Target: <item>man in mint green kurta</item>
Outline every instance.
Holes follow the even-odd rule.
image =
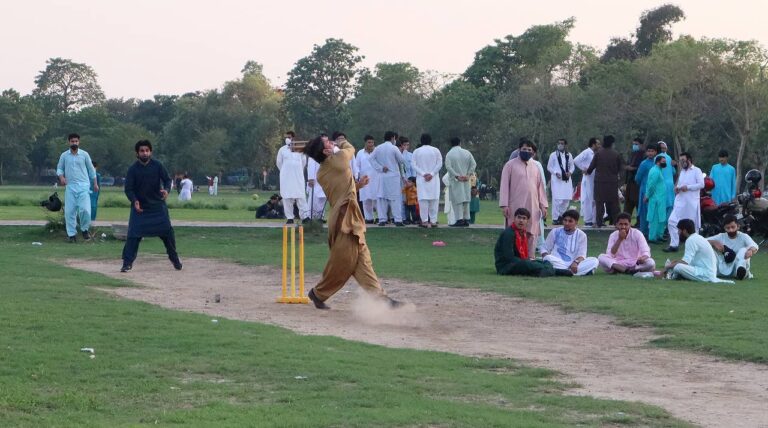
[[[711,194],[714,201],[717,205],[733,201],[736,196],[736,173],[734,167],[728,164],[728,154],[727,150],[720,150],[719,155],[719,163],[712,166],[710,173],[710,177],[714,180],[715,186]]]
[[[663,172],[667,165],[665,156],[661,155],[657,155],[654,160],[655,164],[648,174],[645,191],[645,195],[644,200],[647,205],[647,219],[649,227],[649,242],[658,242],[662,240],[667,223],[667,190]]]
[[[470,213],[469,210],[469,203],[471,199],[471,187],[469,179],[470,175],[475,172],[476,162],[471,152],[460,147],[460,139],[454,136],[451,140],[452,149],[447,153],[445,160],[445,166],[448,172],[449,182],[449,197],[452,207],[455,211],[456,223],[449,226],[456,226],[465,227],[469,226]]]

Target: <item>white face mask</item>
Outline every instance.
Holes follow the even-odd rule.
[[[333,148],[333,152],[334,154],[339,152],[340,151],[339,147],[335,146]]]
[[[291,138],[285,138],[285,144],[288,145],[292,142]]]
[[[565,147],[566,146],[562,144],[558,144],[557,147],[558,150],[562,152],[563,150],[564,152]]]

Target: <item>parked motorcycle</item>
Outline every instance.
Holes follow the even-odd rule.
[[[735,202],[729,202],[717,205],[712,198],[710,192],[715,186],[714,180],[708,177],[705,180],[705,186],[700,195],[700,209],[702,218],[700,234],[705,237],[709,237],[724,232],[724,218],[728,215],[738,216],[739,203]]]
[[[742,231],[753,237],[756,241],[760,238],[763,238],[759,243],[760,246],[768,240],[768,199],[764,198],[761,190],[759,184],[762,179],[762,174],[757,170],[750,170],[745,174],[746,191],[738,196],[738,200],[742,207],[743,221]]]

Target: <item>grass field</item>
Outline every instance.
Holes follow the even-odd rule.
[[[173,192],[169,198],[169,207],[173,218],[177,220],[185,220],[235,222],[250,222],[267,221],[255,219],[255,209],[265,203],[274,192],[252,191],[245,192],[233,187],[221,187],[217,196],[213,197],[203,191],[194,193],[191,201],[181,203]],[[46,213],[40,206],[40,201],[46,199],[53,191],[52,187],[28,186],[0,186],[0,220],[45,220]],[[121,187],[104,187],[100,195],[97,220],[110,221],[127,221],[129,213],[129,202],[125,196]],[[481,210],[476,221],[480,224],[503,224],[502,217],[497,201],[481,201]],[[439,221],[444,225],[447,221],[445,215],[441,213]],[[64,191],[60,189],[59,196],[64,199]]]
[[[302,337],[277,327],[227,320],[212,323],[209,316],[167,310],[139,302],[116,299],[92,287],[118,287],[127,285],[97,274],[70,269],[51,262],[68,258],[118,258],[122,243],[110,241],[73,245],[63,243],[62,235],[46,233],[39,227],[4,227],[0,229],[3,298],[0,307],[0,426],[135,426],[140,425],[255,426],[686,426],[656,407],[564,395],[567,387],[546,370],[523,367],[509,360],[476,359],[435,352],[390,349],[327,337]],[[183,256],[222,257],[249,263],[272,264],[278,259],[276,230],[178,229],[179,248]],[[405,264],[431,238],[392,229],[371,232],[377,267],[384,275],[427,278],[434,275]],[[469,248],[484,245],[491,235],[439,230],[435,235],[450,242],[465,241]],[[307,250],[312,271],[322,267],[323,237],[311,237]],[[487,259],[470,270],[483,275],[469,284],[480,285],[489,276]],[[431,259],[455,260],[463,252],[449,249],[444,255],[429,254]],[[155,238],[143,244],[142,252],[160,251]],[[81,347],[95,347],[95,359],[80,351]],[[585,286],[585,280],[570,287]],[[563,284],[547,284],[556,289]]]

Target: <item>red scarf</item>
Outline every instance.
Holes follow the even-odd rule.
[[[529,259],[528,252],[528,239],[526,230],[518,230],[513,222],[512,226],[511,226],[515,234],[515,246],[521,258],[525,260]]]

